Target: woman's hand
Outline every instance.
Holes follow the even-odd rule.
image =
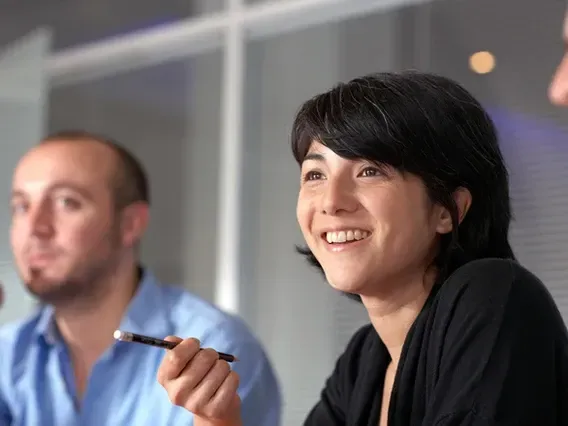
[[[240,415],[240,399],[237,393],[239,382],[238,374],[234,372],[226,361],[219,359],[218,353],[211,349],[201,349],[199,340],[190,338],[183,340],[181,338],[168,336],[166,340],[180,343],[173,349],[169,350],[162,361],[157,374],[158,382],[165,388],[172,403],[186,409],[195,415],[195,426],[242,426]]]

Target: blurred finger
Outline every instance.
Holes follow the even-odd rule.
[[[217,416],[220,418],[227,414],[229,410],[233,409],[234,406],[238,406],[240,402],[240,399],[237,393],[239,382],[239,377],[237,373],[232,370],[210,400],[209,405],[206,409],[212,415]]]
[[[168,336],[163,339],[170,342],[178,343],[178,344],[183,341],[183,339],[179,337],[175,336]]]
[[[196,394],[195,389],[200,383],[209,381],[208,377],[218,358],[218,353],[211,349],[204,349],[199,351],[181,372],[178,377],[173,379],[168,382],[167,390],[171,401],[176,405],[184,406],[194,412],[201,403],[201,399]]]
[[[163,340],[174,341],[179,341],[178,345],[174,348],[167,351],[166,355],[163,360],[158,371],[158,380],[160,384],[164,385],[166,381],[177,378],[181,372],[193,358],[197,354],[200,352],[200,344],[199,340],[192,338],[182,340],[176,337],[169,336]]]
[[[197,408],[201,408],[207,405],[212,397],[217,391],[230,373],[231,369],[229,365],[226,361],[218,359],[218,355],[215,363],[206,376],[196,387],[194,392]]]

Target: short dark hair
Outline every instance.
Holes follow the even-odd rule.
[[[73,141],[93,141],[105,145],[116,154],[118,164],[113,184],[114,196],[116,207],[120,209],[134,202],[142,202],[150,204],[150,197],[148,180],[147,175],[140,161],[128,150],[117,141],[109,137],[83,130],[78,130],[72,129],[59,131],[51,134],[42,139],[41,143],[45,143],[62,140]]]
[[[424,72],[406,71],[399,73],[375,73],[340,84],[328,91],[314,97],[303,104],[294,121],[291,139],[292,151],[297,162],[301,165],[313,141],[318,141],[342,157],[352,159],[365,159],[416,175],[423,180],[431,200],[444,206],[450,211],[454,227],[450,234],[441,236],[440,250],[435,261],[443,276],[447,276],[460,266],[470,260],[493,257],[515,259],[508,238],[509,228],[512,217],[509,196],[508,173],[499,147],[496,129],[489,115],[477,100],[463,87],[451,79]],[[472,205],[459,227],[458,211],[452,195],[460,187],[468,189],[472,196]],[[309,249],[298,247],[312,265],[322,267]]]

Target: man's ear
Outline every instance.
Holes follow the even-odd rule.
[[[147,228],[149,221],[149,208],[148,204],[141,202],[137,202],[129,205],[124,208],[121,215],[121,233],[122,245],[125,247],[133,247],[140,242],[141,239]]]
[[[458,223],[461,223],[465,217],[472,203],[472,197],[470,191],[465,188],[461,187],[454,191],[452,196],[458,211]],[[453,230],[453,225],[450,211],[446,208],[442,208],[440,214],[436,231],[441,234],[447,234]]]

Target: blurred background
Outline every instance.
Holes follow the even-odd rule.
[[[46,133],[67,128],[81,128],[110,135],[132,150],[147,167],[153,195],[152,222],[143,246],[143,260],[164,281],[179,284],[245,319],[269,352],[283,386],[286,407],[283,425],[299,424],[316,399],[326,376],[354,330],[367,321],[363,307],[335,293],[293,250],[302,241],[294,213],[300,173],[290,153],[289,134],[294,114],[305,99],[337,83],[366,73],[413,68],[438,72],[458,80],[476,95],[491,112],[501,134],[503,150],[510,169],[515,220],[511,237],[518,258],[544,281],[568,319],[568,112],[549,105],[546,88],[564,49],[561,37],[565,5],[563,1],[507,0],[281,0],[277,1],[245,0],[0,0],[0,125],[2,152],[0,159],[0,196],[7,200],[12,170],[19,156]],[[8,209],[0,209],[0,279],[5,285],[5,305],[0,312],[0,323],[26,315],[33,302],[25,295],[12,269],[7,235]]]

